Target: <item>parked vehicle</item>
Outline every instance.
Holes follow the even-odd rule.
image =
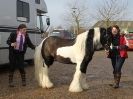
[[[48,36],[56,36],[60,37],[64,39],[74,39],[75,37],[76,36],[72,33],[66,30],[62,29],[54,29],[53,31],[48,34]]]
[[[126,37],[128,41],[129,45],[129,50],[133,50],[133,34],[126,34]]]
[[[44,21],[42,20],[46,19],[46,16],[44,16],[47,12],[47,7],[44,0],[0,0],[0,65],[3,64],[8,63],[8,45],[6,44],[6,40],[7,40],[11,32],[16,31],[16,30],[20,23],[21,24],[23,23],[27,25],[28,29],[27,33],[28,32],[30,37],[32,41],[35,45],[38,45],[42,39],[41,36],[41,32],[45,31],[44,30],[44,25],[43,27]],[[25,55],[25,59],[28,60],[33,59],[34,51],[32,51],[29,47]]]

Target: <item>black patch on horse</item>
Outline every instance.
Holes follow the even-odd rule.
[[[46,43],[47,39],[45,40],[44,41],[42,45],[41,52],[41,53],[46,65],[49,67],[49,66],[53,64],[54,60],[54,59],[55,58],[50,55],[46,56],[45,54],[47,53],[44,53],[44,51],[46,48]]]
[[[86,45],[85,50],[85,55],[80,67],[80,69],[82,73],[86,73],[87,68],[88,64],[91,60],[94,53],[93,42],[94,44],[93,40],[94,36],[94,29],[90,29],[88,35],[87,36],[86,43],[85,47]]]

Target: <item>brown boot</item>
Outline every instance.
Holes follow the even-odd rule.
[[[14,87],[13,80],[13,73],[10,73],[9,76],[9,87]]]
[[[114,74],[114,83],[113,84],[109,84],[110,86],[114,86],[116,82],[116,74]]]
[[[26,86],[26,75],[25,74],[21,74],[22,82],[22,86]]]
[[[119,72],[117,75],[116,73],[115,83],[113,87],[114,88],[116,89],[119,88],[119,84],[121,76],[121,74]]]

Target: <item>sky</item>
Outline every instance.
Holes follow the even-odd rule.
[[[47,15],[48,15],[50,16],[51,24],[54,28],[55,27],[63,25],[63,16],[65,12],[67,9],[67,7],[66,7],[68,3],[69,3],[73,0],[45,0],[47,7],[48,11]],[[101,4],[103,0],[85,0],[87,5],[88,5],[88,6],[90,13],[93,13],[94,9],[96,9],[96,5],[99,4]],[[128,2],[127,12],[126,17],[129,18],[125,20],[128,20],[133,21],[133,0],[127,0]],[[77,3],[81,0],[76,0],[77,2]]]

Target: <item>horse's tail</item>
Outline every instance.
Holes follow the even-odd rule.
[[[34,58],[35,66],[35,77],[41,87],[46,88],[44,87],[49,88],[53,87],[53,84],[50,80],[48,76],[48,68],[44,61],[43,56],[42,58],[42,53],[41,53],[43,42],[44,42],[46,38],[40,43],[40,44],[37,48],[36,46]]]
[[[40,45],[36,47],[35,52],[34,58],[35,68],[35,76],[36,80],[40,81],[38,80],[42,79],[40,78],[41,74],[40,75],[41,72],[39,71],[43,70],[44,66],[43,68],[44,60],[42,56],[41,51],[44,40],[40,43]]]

